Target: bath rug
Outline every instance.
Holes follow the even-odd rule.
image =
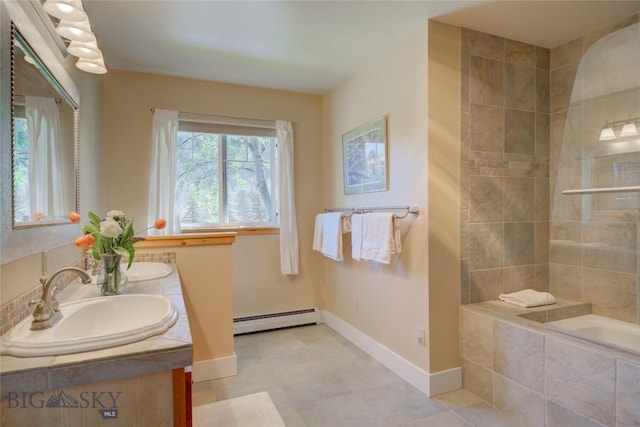
[[[261,392],[236,398],[220,401],[198,406],[194,406],[192,414],[194,427],[286,427],[278,411],[267,392]]]
[[[530,289],[523,290],[507,294],[500,294],[499,299],[503,301],[527,308],[548,305],[555,304],[556,301],[552,294],[545,292],[541,292]]]

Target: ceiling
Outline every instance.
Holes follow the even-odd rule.
[[[617,21],[640,11],[640,1],[394,1],[334,1],[312,0],[281,1],[147,0],[84,0],[84,6],[105,57],[107,68],[146,72],[308,93],[321,94],[335,87],[363,68],[385,50],[428,19],[436,19],[446,23],[490,33],[543,47],[555,47],[592,30]]]

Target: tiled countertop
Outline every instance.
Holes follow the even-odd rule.
[[[193,345],[179,277],[176,266],[172,263],[173,273],[164,278],[146,281],[128,283],[122,294],[148,294],[163,295],[173,303],[179,312],[177,323],[164,333],[134,343],[93,351],[56,356],[31,357],[27,358],[8,356],[0,356],[0,390],[42,391],[137,376],[180,368],[192,365]],[[56,295],[60,303],[82,299],[101,297],[95,284],[84,285],[78,280]],[[112,319],[116,321],[126,322],[126,319]]]

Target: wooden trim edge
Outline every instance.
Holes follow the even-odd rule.
[[[231,244],[236,241],[237,233],[202,233],[200,234],[189,234],[158,236],[149,236],[135,244],[135,249],[162,247],[191,246],[196,245],[212,245]]]
[[[191,411],[187,404],[191,402],[190,390],[190,386],[187,382],[190,378],[190,372],[188,376],[184,368],[172,369],[173,391],[173,423],[174,427],[185,427],[190,425],[191,417]]]

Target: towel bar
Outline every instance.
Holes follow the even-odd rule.
[[[355,213],[363,214],[375,211],[386,210],[406,210],[406,213],[403,215],[394,215],[397,219],[402,219],[406,217],[410,214],[417,215],[419,214],[419,210],[417,207],[403,206],[378,206],[376,207],[371,207],[349,208],[326,208],[324,212],[340,212],[344,211],[346,212],[350,211],[352,213],[346,217],[350,217]]]

